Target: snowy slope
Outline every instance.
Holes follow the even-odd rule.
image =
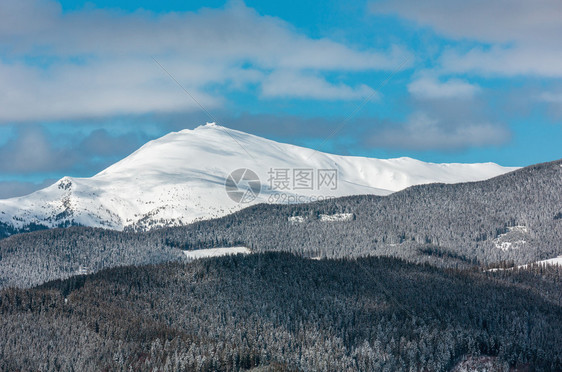
[[[549,265],[562,266],[562,256],[558,256],[558,257],[550,259],[538,261],[533,263],[533,264],[538,265]],[[522,265],[518,267],[521,268],[525,268],[529,265]]]
[[[520,265],[516,267],[520,269],[524,269],[532,265],[536,265],[545,266],[549,265],[556,266],[562,266],[562,256],[557,256],[559,257],[534,262],[530,264]],[[513,267],[509,268],[496,268],[485,270],[487,271],[494,272],[508,270],[513,270]]]
[[[323,153],[292,145],[280,143],[213,124],[208,124],[195,129],[174,132],[146,144],[131,155],[90,178],[77,178],[65,177],[51,186],[24,197],[0,200],[0,222],[19,229],[33,223],[52,227],[71,224],[109,228],[120,230],[130,226],[141,229],[190,223],[196,220],[222,216],[256,203],[297,201],[302,202],[330,197],[363,194],[386,195],[412,185],[435,182],[452,183],[487,179],[514,170],[493,163],[471,164],[438,164],[421,162],[410,158],[380,159],[341,156]],[[269,171],[280,169],[302,169],[334,169],[338,171],[336,189],[328,188],[305,190],[271,188]],[[261,182],[261,193],[249,203],[238,203],[230,199],[225,190],[225,180],[232,171],[245,167],[255,172]]]
[[[193,250],[189,250],[183,251],[189,261],[190,260],[213,257],[218,257],[237,254],[248,254],[252,253],[251,250],[246,247],[222,247],[218,248],[214,248]]]

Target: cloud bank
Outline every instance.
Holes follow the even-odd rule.
[[[562,2],[555,0],[495,0],[491,1],[483,0],[468,1],[458,0],[400,0],[386,1],[373,1],[370,6],[371,13],[378,14],[395,15],[413,22],[420,26],[429,27],[444,37],[458,41],[471,40],[484,44],[464,50],[453,47],[442,56],[441,63],[444,70],[450,72],[508,76],[531,75],[550,77],[562,77],[562,66],[559,62],[562,57],[562,38],[555,35],[562,35]]]
[[[302,34],[281,19],[261,15],[236,0],[221,9],[203,9],[197,12],[174,12],[159,14],[142,11],[131,13],[94,9],[64,13],[57,2],[46,0],[5,0],[0,3],[0,14],[6,14],[0,26],[0,80],[3,86],[0,92],[0,122],[10,122],[89,118],[117,115],[192,111],[198,108],[160,68],[152,58],[162,64],[202,105],[211,109],[222,106],[226,97],[216,89],[243,91],[255,86],[263,99],[279,97],[326,100],[356,99],[368,92],[366,87],[330,82],[324,74],[332,71],[349,72],[391,70],[406,58],[406,51],[396,47],[385,50],[358,50],[328,39],[313,39]]]

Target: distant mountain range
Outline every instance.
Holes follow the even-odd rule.
[[[84,227],[48,230],[16,235],[0,240],[0,288],[11,286],[32,286],[52,279],[65,278],[87,271],[96,272],[107,267],[148,264],[186,260],[184,251],[224,247],[245,247],[254,253],[277,251],[291,252],[301,257],[318,259],[329,258],[354,258],[362,256],[389,256],[446,267],[487,269],[520,265],[558,257],[562,252],[562,160],[534,165],[484,181],[453,184],[431,184],[414,186],[387,196],[361,195],[309,203],[284,205],[266,204],[255,205],[221,218],[200,221],[187,225],[136,232]]]
[[[175,226],[226,215],[253,204],[305,202],[334,197],[371,194],[386,195],[414,185],[438,182],[451,183],[484,180],[516,169],[491,163],[473,164],[437,164],[423,162],[409,158],[380,159],[334,155],[292,145],[280,143],[210,123],[195,129],[171,133],[146,144],[131,155],[90,178],[64,177],[53,185],[29,195],[0,201],[0,237],[32,230],[76,225],[121,230],[127,229],[146,230],[156,227]],[[252,171],[245,173],[239,169]]]

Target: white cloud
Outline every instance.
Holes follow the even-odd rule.
[[[322,76],[323,72],[340,71],[391,70],[406,58],[406,52],[396,46],[385,51],[357,50],[328,39],[312,39],[298,32],[289,24],[277,18],[260,15],[240,2],[232,2],[223,9],[206,9],[196,12],[157,14],[141,11],[132,14],[93,9],[62,13],[59,3],[48,0],[3,0],[0,4],[0,14],[7,14],[0,26],[0,80],[2,84],[0,95],[0,122],[64,119],[153,112],[170,112],[196,110],[196,106],[152,60],[153,56],[206,107],[213,108],[221,105],[225,97],[207,93],[210,85],[227,86],[232,89],[243,89],[250,84],[259,84],[264,80],[270,82],[282,71],[295,71],[295,78],[306,76],[317,89],[309,89],[304,95],[299,81],[287,82],[279,93],[288,97],[323,99],[346,99],[357,95],[365,89],[330,84]],[[270,87],[263,87],[264,95],[276,96]]]
[[[94,64],[85,66],[72,64],[58,65],[51,68],[46,72],[24,64],[0,65],[0,79],[2,86],[0,93],[0,121],[52,120],[126,114],[141,114],[151,112],[171,112],[197,109],[195,103],[151,60],[98,61]],[[197,75],[197,70],[186,69],[177,74],[183,80],[186,88],[204,105],[211,108],[220,104],[220,99],[202,92],[198,84],[202,77]]]
[[[416,150],[460,150],[470,147],[478,147],[503,144],[511,137],[508,130],[499,125],[483,122],[465,122],[461,119],[456,123],[448,123],[430,116],[423,112],[417,112],[411,116],[405,124],[396,124],[375,130],[365,141],[366,145],[388,148],[394,148]]]
[[[26,127],[19,132],[17,136],[9,141],[0,148],[0,159],[9,160],[0,162],[0,172],[11,174],[18,173],[31,173],[39,171],[64,169],[74,163],[74,156],[71,156],[70,152],[53,146],[43,132],[39,128]]]
[[[54,134],[37,125],[20,125],[16,135],[0,147],[0,159],[10,159],[0,162],[0,173],[13,175],[34,174],[50,175],[59,172],[89,172],[93,169],[99,171],[112,163],[117,159],[129,154],[138,148],[146,139],[130,132],[115,136],[110,135],[106,130],[100,129],[87,133],[75,133],[61,132]],[[56,146],[55,142],[62,142]]]
[[[469,98],[473,97],[480,89],[477,85],[474,85],[459,79],[451,79],[442,83],[438,79],[430,77],[422,77],[416,80],[415,80],[408,85],[408,90],[410,93],[418,98],[432,99]]]
[[[545,102],[558,104],[562,102],[562,93],[558,92],[559,93],[553,92],[544,92],[540,94],[539,99]]]
[[[53,184],[57,180],[53,179],[48,179],[38,183],[33,182],[11,181],[0,181],[0,199],[5,199],[27,195],[31,193],[49,186]]]
[[[443,35],[457,39],[467,38],[480,41],[499,43],[513,42],[532,43],[553,43],[560,44],[559,36],[562,32],[562,3],[558,0],[474,0],[470,1],[460,0],[398,0],[386,1],[375,1],[370,4],[370,10],[376,14],[395,14],[424,26],[429,26]]]
[[[470,40],[484,43],[482,47],[473,48],[467,51],[453,47],[443,55],[441,63],[445,72],[469,73],[506,76],[523,75],[530,75],[550,77],[562,77],[562,65],[560,61],[562,57],[562,21],[562,3],[558,0],[539,0],[535,1],[521,0],[477,0],[473,1],[455,0],[397,0],[393,1],[375,1],[370,4],[371,11],[376,14],[393,14],[415,22],[419,25],[430,27],[443,36],[460,41]]]
[[[472,73],[487,76],[495,75],[498,76],[528,76],[558,78],[562,76],[562,64],[559,63],[562,59],[562,51],[558,49],[543,48],[530,46],[517,46],[507,47],[495,46],[495,47],[484,49],[479,47],[474,48],[467,52],[462,52],[454,50],[446,51],[441,58],[442,70],[447,73]]]
[[[331,100],[343,100],[356,99],[360,100],[368,97],[375,91],[364,85],[354,88],[341,84],[331,84],[324,79],[320,77],[308,74],[304,74],[293,71],[278,71],[269,75],[262,84],[262,95],[265,97],[288,97],[309,98]]]

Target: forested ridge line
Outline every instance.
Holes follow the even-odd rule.
[[[285,253],[264,253],[200,260],[189,263],[172,263],[108,269],[92,274],[54,281],[32,289],[7,289],[0,292],[0,370],[95,370],[236,371],[269,366],[280,371],[379,371],[412,370],[448,371],[465,357],[490,356],[498,371],[513,367],[541,371],[554,371],[562,369],[562,309],[552,294],[552,288],[561,289],[562,270],[554,268],[535,268],[531,270],[490,273],[441,269],[428,265],[417,265],[390,258],[311,260]],[[519,285],[523,274],[525,285],[535,285],[537,291],[530,291]]]

